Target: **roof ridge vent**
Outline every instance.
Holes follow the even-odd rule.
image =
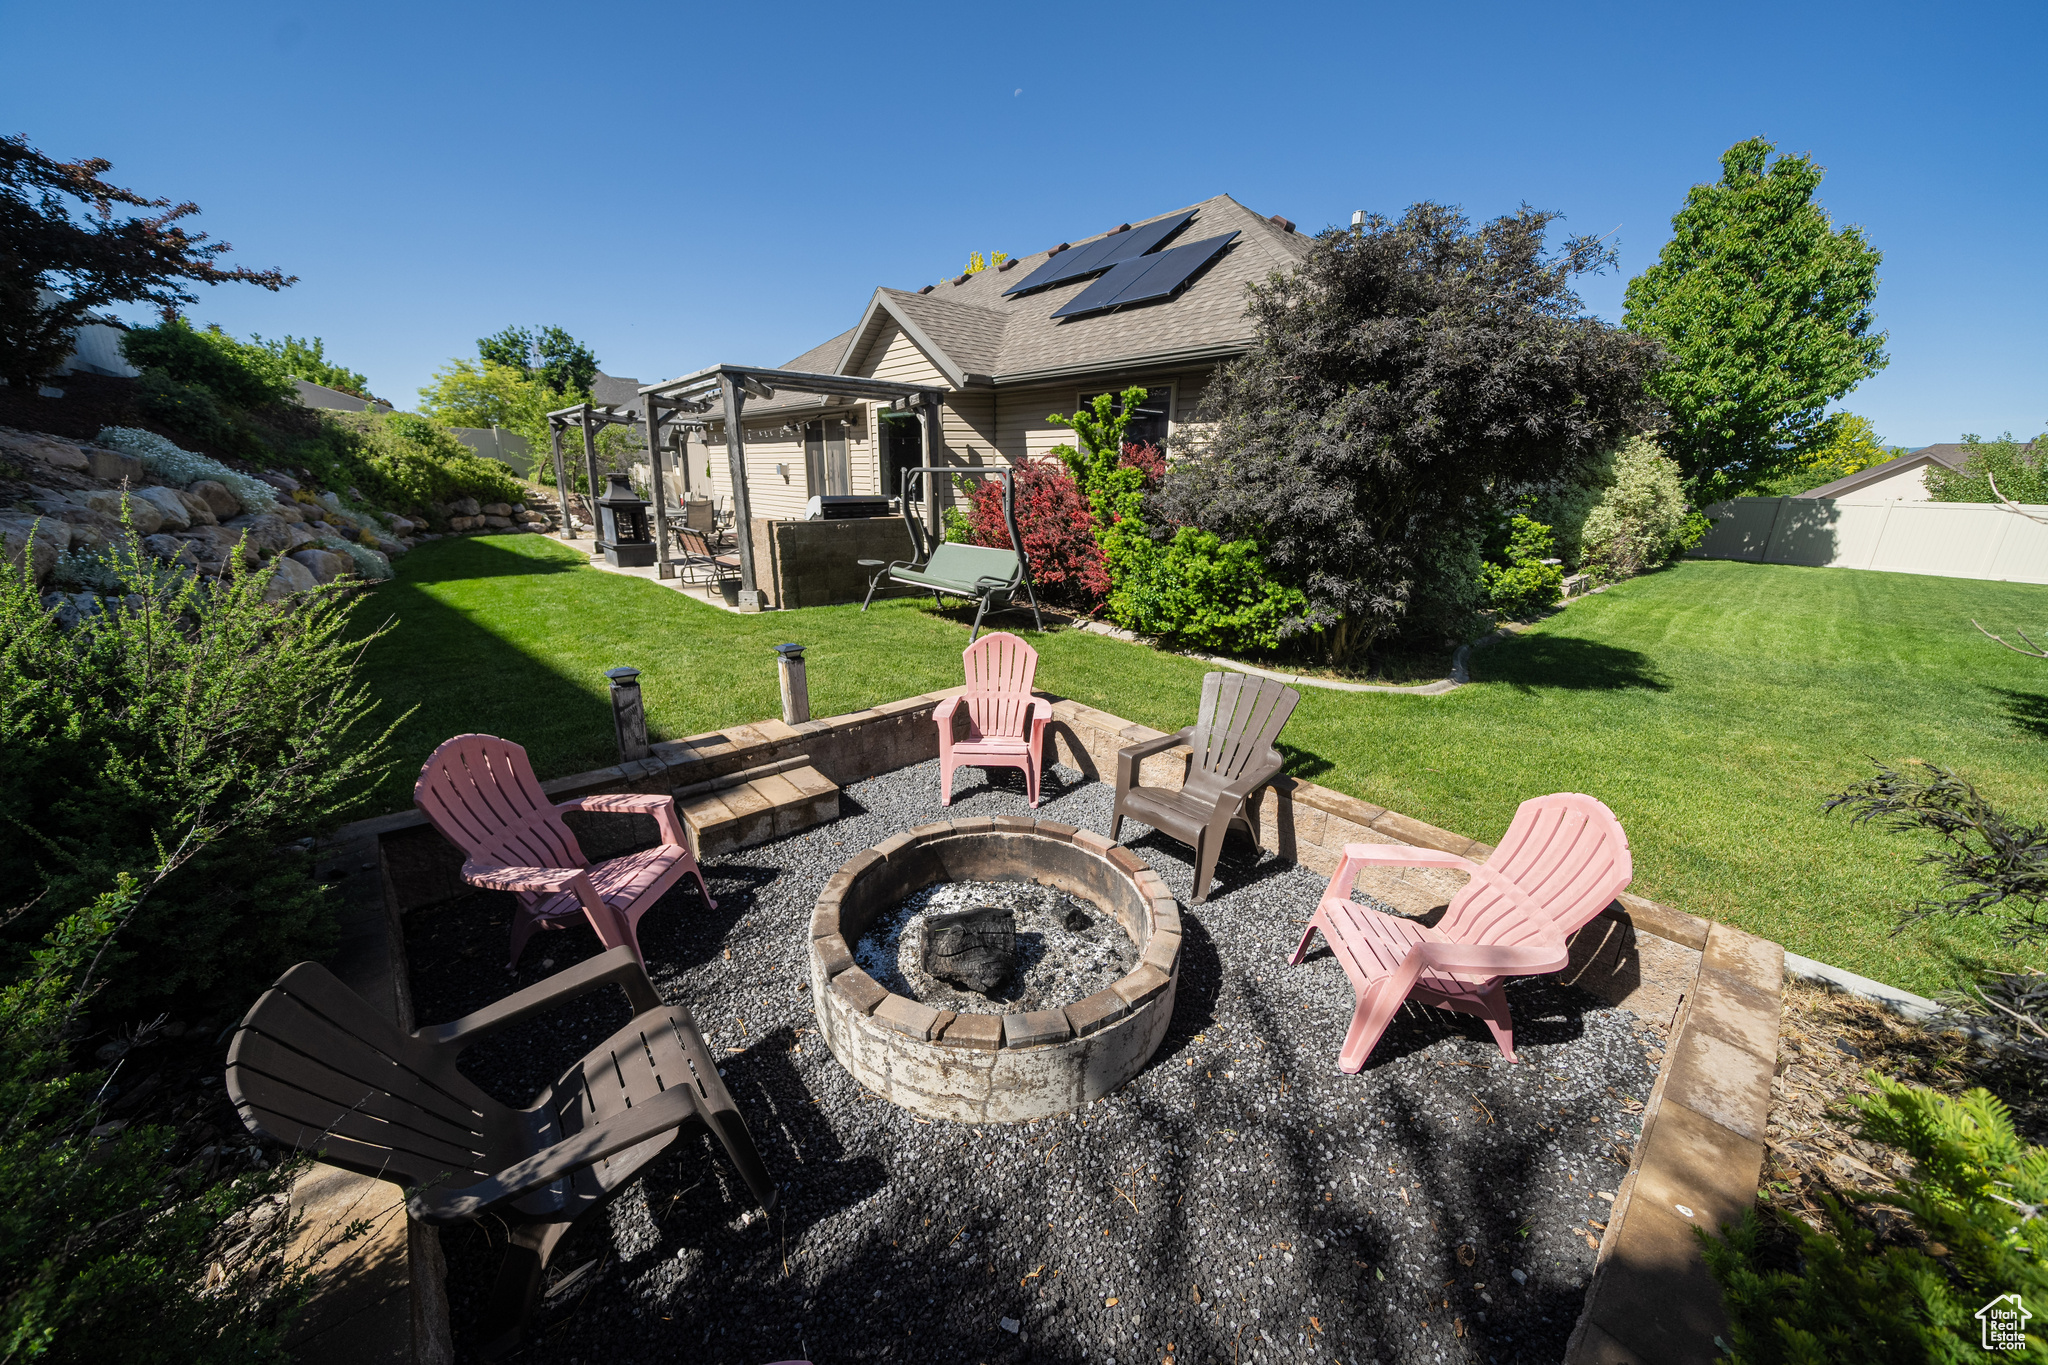
[[[928,294],[934,290],[935,286],[928,284],[916,291],[919,295]]]
[[[998,272],[1007,271],[1019,264],[1019,260],[1016,258],[1007,259],[997,266]]]
[[[1119,234],[1130,230],[1131,224],[1127,222],[1109,230],[1105,235],[1111,236]]]
[[[1053,256],[1070,249],[1070,243],[1062,242],[1049,250],[1048,257]]]
[[[1282,228],[1284,232],[1293,233],[1296,229],[1295,223],[1277,214],[1269,216],[1269,221]]]

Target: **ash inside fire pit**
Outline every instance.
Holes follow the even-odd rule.
[[[956,882],[929,886],[880,914],[852,950],[859,965],[884,988],[934,1007],[969,1013],[1014,1012],[1058,1008],[1109,987],[1136,967],[1139,951],[1112,917],[1052,888],[1022,883]],[[1015,968],[983,994],[959,988],[928,969],[925,956],[926,924],[933,922],[934,939],[947,917],[979,908],[1007,911],[1014,921]],[[929,966],[944,970],[947,964],[935,959]],[[1081,929],[1068,929],[1068,922],[1085,924]]]

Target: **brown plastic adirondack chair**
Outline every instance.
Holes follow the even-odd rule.
[[[1299,693],[1273,680],[1234,673],[1206,673],[1197,723],[1176,733],[1121,749],[1117,762],[1117,784],[1109,838],[1116,840],[1127,815],[1194,848],[1197,862],[1193,902],[1204,902],[1225,837],[1234,829],[1257,840],[1255,794],[1280,773],[1284,761],[1273,744],[1299,700]],[[1181,745],[1193,748],[1179,791],[1138,785],[1142,760]]]
[[[1039,805],[1044,732],[1052,717],[1051,702],[1032,695],[1037,653],[1021,639],[1003,631],[972,642],[962,654],[967,689],[963,695],[944,700],[934,710],[940,744],[942,805],[950,806],[954,773],[959,766],[1014,767],[1023,769],[1030,806]],[[964,705],[967,717],[967,738],[954,740],[955,715]]]
[[[1398,844],[1350,844],[1290,962],[1300,964],[1316,931],[1324,932],[1354,987],[1357,1006],[1338,1060],[1341,1071],[1358,1072],[1395,1014],[1408,998],[1483,1018],[1507,1061],[1514,1062],[1512,1021],[1504,991],[1507,976],[1543,974],[1564,969],[1569,957],[1566,940],[1609,905],[1632,880],[1632,861],[1625,833],[1610,809],[1590,795],[1561,793],[1523,801],[1500,844],[1483,866],[1447,852]],[[1358,873],[1366,865],[1445,867],[1472,874],[1435,926],[1370,909],[1349,899]]]
[[[462,875],[470,885],[515,892],[519,900],[510,937],[508,969],[516,968],[522,949],[536,929],[562,927],[563,918],[582,912],[605,947],[624,945],[640,956],[636,927],[643,914],[686,875],[695,876],[707,908],[716,907],[669,795],[609,793],[554,803],[545,795],[522,746],[493,736],[466,733],[442,743],[427,760],[415,789],[415,803],[440,833],[466,854]],[[561,815],[568,811],[653,814],[663,839],[656,847],[591,865]]]
[[[245,1015],[231,1045],[225,1077],[229,1095],[250,1131],[356,1172],[409,1186],[408,1213],[427,1226],[450,1226],[491,1214],[509,1231],[509,1246],[484,1317],[488,1357],[517,1346],[551,1253],[576,1223],[595,1213],[674,1143],[683,1124],[700,1121],[718,1138],[757,1200],[772,1212],[778,1194],[687,1008],[663,1004],[630,949],[620,946],[453,1022],[405,1033],[318,964],[302,963],[286,972]],[[459,1072],[457,1059],[471,1045],[609,984],[625,990],[635,1018],[567,1071],[525,1110],[501,1105]]]

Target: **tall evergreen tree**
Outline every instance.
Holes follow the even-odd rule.
[[[1808,156],[1771,156],[1775,144],[1753,137],[1723,154],[1721,180],[1692,187],[1657,263],[1631,282],[1626,293],[1625,326],[1664,342],[1672,363],[1652,381],[1651,392],[1669,414],[1664,443],[1702,499],[1735,494],[1807,459],[1832,439],[1825,407],[1888,363],[1872,309],[1881,257],[1855,225],[1836,230],[1815,196],[1825,172]]]

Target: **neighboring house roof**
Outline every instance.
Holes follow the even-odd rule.
[[[1245,286],[1296,266],[1310,249],[1310,239],[1223,194],[1175,212],[1195,215],[1166,245],[1171,246],[1235,232],[1239,236],[1172,298],[1055,322],[1051,315],[1089,285],[1085,279],[1007,299],[1002,293],[1054,255],[1050,248],[1024,257],[1008,270],[991,268],[919,291],[878,288],[859,326],[780,368],[845,374],[857,366],[867,345],[888,321],[894,321],[956,387],[1050,379],[1063,375],[1231,356],[1248,349],[1254,330],[1245,308]],[[1110,234],[1101,233],[1071,242],[1076,248]],[[751,403],[750,413],[782,405]],[[1170,215],[1132,221],[1134,228]]]
[[[1966,455],[1965,447],[1954,442],[1927,446],[1812,489],[1791,496],[1801,498],[1839,498],[1880,482],[1936,464],[1952,470],[1961,468]]]
[[[815,410],[831,404],[845,406],[850,400],[834,400],[824,395],[778,390],[775,399],[748,399],[743,415],[746,420],[777,414],[790,414],[805,410]],[[850,329],[774,368],[802,373],[821,374],[837,373],[836,366],[855,331]],[[719,414],[715,407],[710,416],[715,421]]]
[[[599,406],[620,408],[639,413],[643,411],[638,396],[639,380],[608,375],[599,370],[593,379],[590,389],[592,402]]]

